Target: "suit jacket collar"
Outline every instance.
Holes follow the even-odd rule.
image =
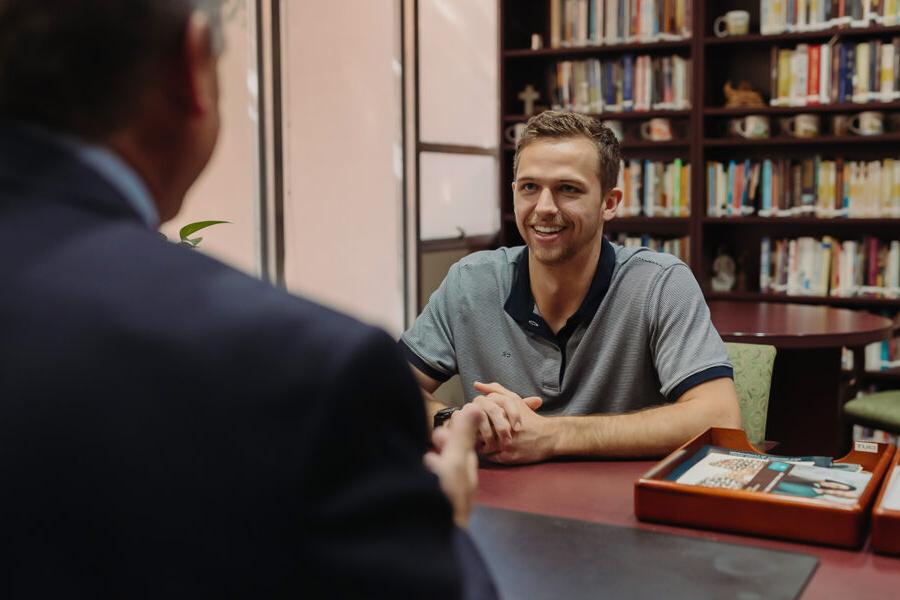
[[[43,200],[74,205],[108,216],[135,220],[143,224],[143,218],[119,190],[102,176],[75,156],[69,149],[38,134],[27,127],[13,123],[0,121],[0,190],[14,188],[17,193],[13,196],[0,194],[0,203],[21,200],[28,196],[28,201]]]

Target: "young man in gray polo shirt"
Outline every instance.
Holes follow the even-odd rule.
[[[460,373],[467,399],[486,414],[480,433],[479,454],[500,463],[536,462],[556,456],[645,456],[666,454],[709,426],[740,427],[740,415],[725,346],[712,324],[702,293],[687,265],[670,255],[613,245],[602,236],[604,222],[613,219],[623,193],[615,187],[620,161],[618,142],[608,128],[584,115],[549,111],[531,118],[515,150],[513,192],[517,227],[527,246],[475,253],[456,263],[414,324],[400,340],[424,393],[436,426],[447,420],[452,428],[454,409],[442,405],[430,394],[455,373]]]

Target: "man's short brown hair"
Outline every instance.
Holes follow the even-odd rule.
[[[519,157],[523,149],[534,142],[545,139],[559,139],[575,137],[584,137],[593,143],[596,149],[598,160],[598,177],[603,195],[616,186],[621,159],[619,143],[612,131],[597,119],[578,113],[558,111],[545,111],[529,118],[524,131],[517,143],[513,166],[514,178],[517,173]]]

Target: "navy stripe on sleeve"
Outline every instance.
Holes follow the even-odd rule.
[[[399,340],[398,344],[407,361],[426,375],[442,383],[450,379],[452,375],[441,372],[428,364],[413,351],[403,340]]]
[[[690,376],[677,385],[668,395],[668,399],[673,402],[679,399],[688,390],[710,380],[727,377],[733,379],[733,368],[725,366],[714,366]]]

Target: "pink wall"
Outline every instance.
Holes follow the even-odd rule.
[[[402,133],[399,0],[330,0],[326,2],[282,2],[283,22],[285,173],[286,277],[289,288],[399,334],[403,327]]]
[[[204,220],[226,220],[232,223],[209,228],[197,234],[204,238],[201,244],[202,250],[240,269],[255,275],[260,271],[257,266],[259,241],[258,230],[256,179],[257,175],[255,106],[256,99],[247,84],[255,81],[254,31],[251,11],[243,5],[225,24],[226,48],[220,59],[220,108],[222,115],[222,127],[217,147],[209,165],[189,193],[179,215],[160,229],[171,239],[177,239],[179,227],[187,223]]]

